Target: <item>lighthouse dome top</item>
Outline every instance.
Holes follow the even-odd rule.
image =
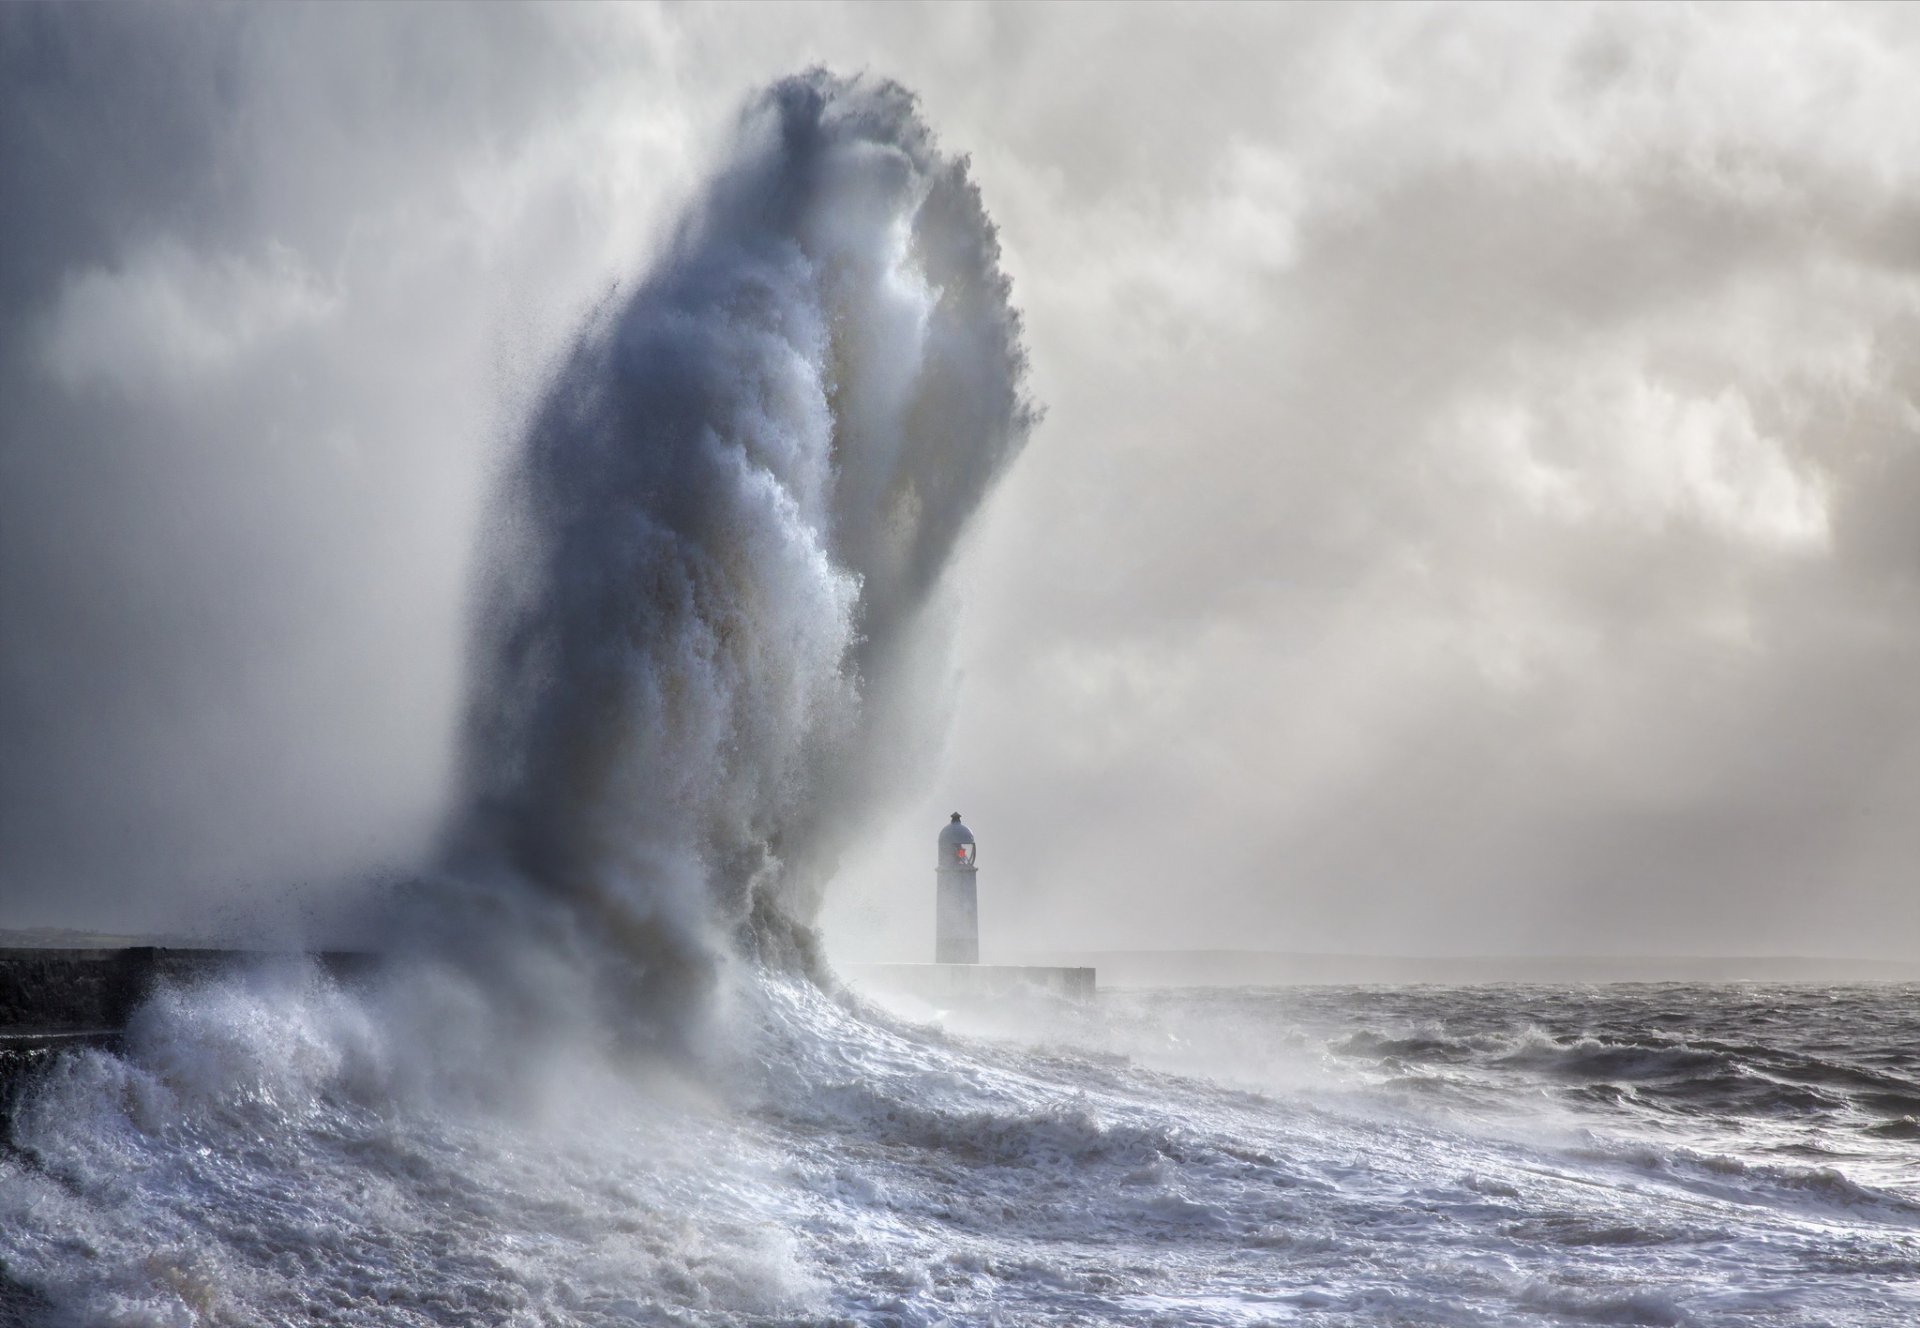
[[[960,821],[959,813],[954,813],[949,823],[941,829],[938,838],[938,864],[944,868],[965,868],[974,866],[975,846],[974,834]]]

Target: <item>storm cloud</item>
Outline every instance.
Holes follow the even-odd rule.
[[[399,868],[427,850],[443,813],[464,676],[461,647],[486,490],[545,380],[595,302],[645,267],[751,89],[811,64],[900,79],[948,145],[968,152],[1022,309],[1043,425],[973,536],[951,595],[959,651],[944,757],[921,761],[828,900],[829,937],[874,954],[923,943],[925,842],[956,807],[980,836],[986,947],[1191,945],[1413,952],[1803,952],[1903,956],[1920,940],[1916,655],[1920,655],[1920,24],[1900,8],[1180,7],[15,8],[0,16],[0,878],[12,921],[132,926]]]

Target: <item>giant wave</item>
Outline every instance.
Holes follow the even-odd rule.
[[[808,926],[839,852],[875,789],[878,750],[923,746],[916,631],[964,526],[1026,439],[1036,415],[1023,390],[1024,354],[993,227],[961,160],[941,151],[902,87],[816,72],[776,84],[747,108],[735,150],[649,277],[601,310],[555,378],[504,489],[477,642],[461,817],[451,836],[451,874],[464,888],[535,894],[563,905],[578,935],[610,939],[609,972],[633,978],[620,995],[649,1007],[682,997],[730,943],[776,961],[810,958]]]

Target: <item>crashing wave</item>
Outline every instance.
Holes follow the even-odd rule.
[[[1034,426],[1019,325],[994,232],[963,159],[941,151],[901,86],[815,72],[775,84],[746,109],[730,159],[688,215],[653,273],[599,311],[551,383],[502,491],[476,642],[460,811],[450,835],[449,874],[490,909],[524,914],[531,898],[565,904],[538,923],[609,944],[646,1004],[686,991],[730,948],[803,964],[814,954],[808,925],[849,827],[877,789],[877,752],[910,741],[912,697],[926,684],[913,645],[927,604],[966,524]]]

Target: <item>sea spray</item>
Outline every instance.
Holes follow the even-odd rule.
[[[940,151],[903,88],[814,72],[776,85],[749,104],[732,150],[650,276],[608,299],[563,359],[500,489],[475,633],[463,778],[441,865],[394,931],[385,967],[347,989],[300,960],[273,961],[201,986],[163,990],[137,1014],[119,1050],[66,1055],[28,1086],[0,1154],[0,1311],[90,1325],[324,1321],[377,1323],[817,1321],[830,1305],[830,1281],[809,1251],[806,1181],[777,1121],[849,1073],[867,1080],[867,1027],[790,970],[810,961],[809,922],[837,851],[925,707],[927,611],[964,526],[1032,429],[1019,331],[991,227],[962,161]],[[713,977],[735,956],[758,998],[714,1040]],[[606,1054],[636,1044],[723,1048],[687,1075],[685,1059]],[[894,1041],[910,1062],[938,1054]]]
[[[1036,415],[1023,392],[1024,355],[994,232],[962,159],[942,152],[901,86],[816,72],[779,82],[747,107],[732,153],[648,277],[604,306],[554,377],[501,494],[476,642],[461,802],[447,860],[463,908],[527,918],[530,898],[563,904],[536,924],[608,958],[614,1000],[657,1010],[695,993],[722,953],[805,962],[821,886],[873,786],[876,749],[908,739],[896,728],[923,680],[913,645],[919,619],[967,521],[1027,437]]]

